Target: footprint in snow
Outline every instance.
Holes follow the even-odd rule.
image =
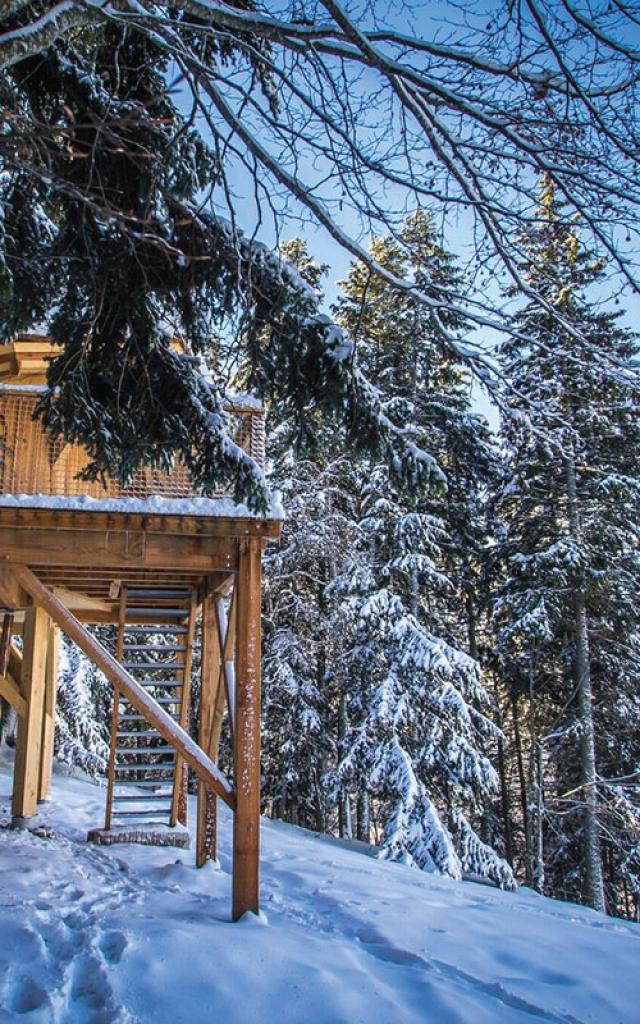
[[[8,1009],[19,1015],[30,1014],[41,1008],[50,1007],[50,1001],[47,993],[34,979],[27,975],[23,975],[14,979],[3,999],[4,1003]]]
[[[104,933],[101,937],[98,944],[100,950],[106,961],[111,964],[115,964],[119,963],[128,944],[126,937],[123,933],[116,931],[110,931]]]

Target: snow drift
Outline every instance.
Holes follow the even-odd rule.
[[[229,817],[221,808],[221,868],[194,869],[192,852],[129,846],[98,848],[85,843],[86,830],[101,822],[105,791],[85,780],[57,774],[54,779],[53,800],[42,807],[40,823],[52,831],[49,836],[0,829],[0,1023],[25,1020],[38,1024],[212,1024],[451,1024],[530,1024],[535,1020],[563,1024],[636,1024],[640,1005],[640,927],[607,918],[592,911],[546,899],[522,889],[514,893],[428,875],[400,865],[375,860],[348,846],[277,823],[263,823],[263,918],[246,917],[238,926],[230,924]],[[0,820],[8,821],[12,770],[6,751],[0,766]]]

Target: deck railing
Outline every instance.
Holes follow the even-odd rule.
[[[52,440],[33,416],[41,388],[17,385],[0,385],[0,494],[54,495],[71,497],[88,496],[97,499],[128,498],[143,499],[155,496],[174,499],[197,495],[187,468],[177,459],[171,474],[148,467],[138,470],[128,485],[123,486],[113,479],[92,481],[79,479],[79,475],[89,463],[89,456],[82,447]],[[226,407],[231,419],[231,436],[260,466],[264,466],[265,446],[264,409],[241,399],[232,400]],[[222,490],[212,497],[224,497]]]

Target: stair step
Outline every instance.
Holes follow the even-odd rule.
[[[147,690],[160,689],[164,690],[176,688],[177,689],[182,689],[184,684],[180,682],[172,680],[160,680],[148,678],[146,679],[138,679],[137,682]],[[176,697],[170,699],[175,702],[180,703],[181,699],[181,695],[176,695]],[[125,700],[128,699],[124,697],[121,699]],[[160,697],[156,699],[160,702]]]
[[[127,715],[119,715],[118,718],[119,723],[122,722],[126,722],[139,721],[146,722],[145,716],[137,715],[125,714]],[[179,721],[180,717],[179,715],[169,715],[175,721]]]
[[[152,788],[157,789],[160,787],[170,785],[173,779],[162,779],[158,780],[150,779],[148,780],[124,780],[115,784],[122,786],[127,786],[126,793],[131,793],[132,789],[145,788]],[[141,799],[144,794],[138,794]]]
[[[150,738],[148,737],[160,738],[160,734],[156,731],[121,731],[119,730],[117,734],[118,739],[125,738]]]
[[[184,666],[180,663],[171,662],[161,663],[153,661],[148,661],[132,662],[128,661],[122,663],[123,668],[128,669],[140,669],[160,671],[176,671],[184,668]]]
[[[126,609],[126,618],[129,619],[134,616],[154,616],[170,618],[184,618],[188,613],[187,608],[169,608],[152,606],[154,607],[134,607]]]
[[[188,588],[176,589],[146,588],[132,588],[127,590],[127,597],[139,599],[150,598],[182,599],[186,601],[190,599],[191,592]]]
[[[156,816],[165,810],[167,814],[171,812],[171,805],[159,808],[158,807],[145,810],[133,810],[129,811],[113,809],[112,815],[114,818],[127,817],[143,817]],[[160,823],[161,819],[157,822]]]
[[[139,771],[172,771],[175,767],[175,762],[162,762],[158,763],[146,763],[127,765],[117,765],[115,770],[118,773],[126,772],[127,773]]]
[[[187,650],[187,645],[152,645],[144,644],[124,643],[123,648],[128,651],[154,652],[158,653],[183,652]]]
[[[127,623],[125,626],[125,632],[130,633],[137,633],[182,635],[188,633],[188,628],[183,626],[173,625],[169,624],[161,626],[146,626],[143,624],[139,625],[135,625]]]
[[[157,704],[163,705],[172,704],[177,704],[181,703],[181,697],[160,697],[158,698],[154,698]],[[122,695],[120,695],[119,699],[121,702],[130,703],[127,698]],[[152,686],[157,684],[150,683]]]
[[[135,801],[143,803],[155,800],[166,799],[171,799],[173,795],[172,791],[165,791],[158,793],[131,795],[124,795],[114,794],[112,800],[122,802],[131,801]]]
[[[157,754],[164,754],[169,751],[174,751],[174,749],[171,745],[165,744],[153,747],[147,744],[142,747],[126,746],[115,746],[116,753],[123,753],[133,755],[140,753],[146,754],[150,753]]]

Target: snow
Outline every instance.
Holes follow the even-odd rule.
[[[264,411],[264,405],[261,399],[253,395],[244,393],[230,393],[224,395],[223,402],[224,407],[230,411],[235,409],[256,411],[257,412]],[[47,386],[42,384],[26,384],[22,383],[4,384],[0,383],[0,394],[18,394],[22,393],[43,395],[48,391]]]
[[[193,851],[131,846],[96,848],[83,841],[87,830],[101,823],[105,791],[87,781],[55,772],[52,800],[41,807],[38,819],[55,833],[51,839],[0,828],[0,1022],[28,1020],[34,1024],[207,1024],[218,1020],[233,1024],[531,1024],[533,1019],[561,1024],[631,1024],[638,1020],[640,927],[610,919],[587,909],[546,899],[522,888],[514,894],[431,875],[364,855],[368,848],[338,843],[273,821],[263,823],[263,915],[230,925],[230,815],[221,807],[220,871],[212,864],[199,871],[193,866]],[[11,776],[8,750],[0,763],[0,819],[8,818]]]
[[[271,492],[270,497],[270,506],[265,514],[254,512],[245,503],[237,503],[231,498],[208,498],[196,496],[185,498],[167,498],[160,495],[151,495],[146,498],[119,498],[97,499],[87,495],[67,496],[43,494],[0,494],[0,507],[39,508],[79,511],[163,515],[198,516],[213,518],[256,519],[283,520],[284,513],[279,492]]]

